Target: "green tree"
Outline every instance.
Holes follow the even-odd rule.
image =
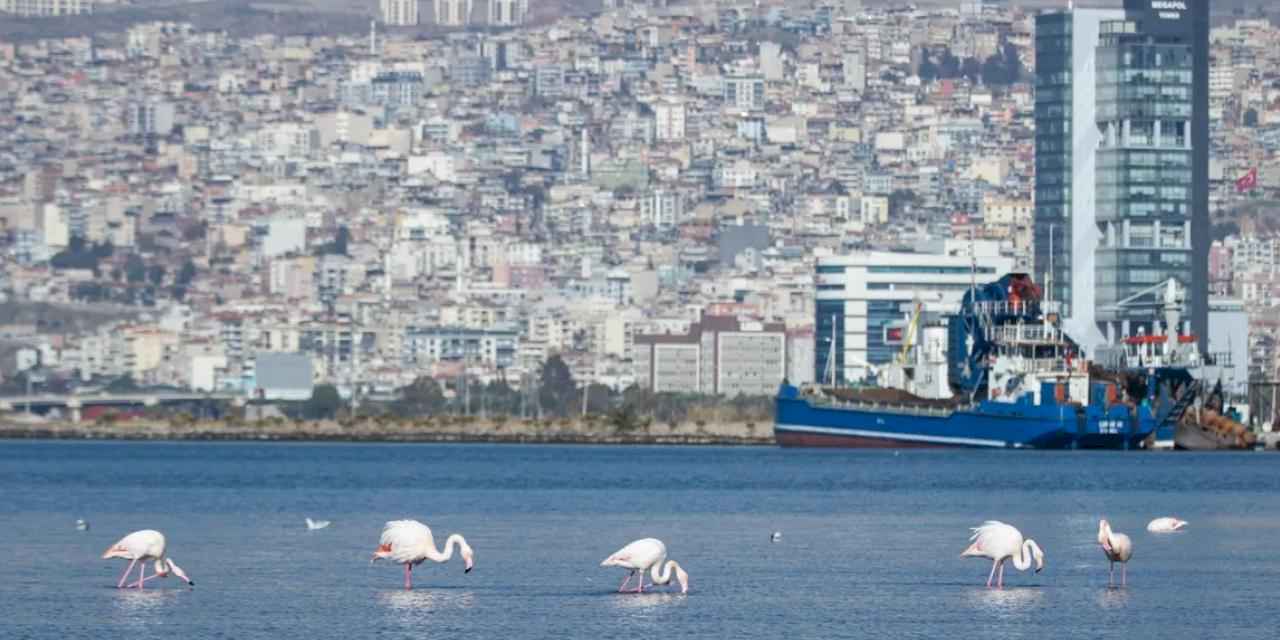
[[[921,59],[918,70],[918,75],[923,83],[927,83],[931,82],[937,78],[939,74],[939,68],[931,59],[928,48],[922,49]]]
[[[336,417],[339,410],[343,408],[345,404],[336,388],[332,384],[315,385],[311,398],[304,403],[302,409],[305,418],[314,420],[321,419],[332,419]]]
[[[613,403],[613,394],[611,389],[607,386],[596,383],[588,384],[586,391],[587,401],[587,413],[595,415],[603,415],[608,413],[612,407]]]
[[[138,390],[138,386],[135,382],[130,374],[124,374],[106,385],[105,390],[110,393],[129,393]]]
[[[577,393],[577,388],[569,368],[559,355],[553,355],[543,365],[540,373],[539,396],[539,401],[543,410],[557,416],[567,416]]]
[[[440,413],[446,405],[446,400],[442,388],[436,380],[428,376],[420,376],[409,385],[400,389],[400,399],[394,404],[394,409],[400,416],[419,416],[434,415]]]
[[[956,78],[961,76],[961,61],[948,49],[944,49],[942,53],[938,67],[938,77],[944,79]]]
[[[349,255],[348,250],[350,239],[350,231],[345,225],[338,228],[335,239],[333,243],[331,253],[343,255]]]
[[[138,254],[134,253],[127,257],[125,267],[125,272],[126,278],[129,283],[140,283],[144,281],[146,277],[146,265],[142,258]]]
[[[158,286],[163,282],[166,271],[163,265],[157,265],[152,265],[148,270],[148,280],[154,285]]]
[[[1024,70],[1016,46],[1006,41],[1003,46],[1003,63],[1005,75],[1005,80],[1004,84],[1013,84],[1019,82],[1024,75]]]
[[[196,266],[189,257],[183,264],[178,273],[175,279],[175,284],[182,286],[189,285],[196,275]]]

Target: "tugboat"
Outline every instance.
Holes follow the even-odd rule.
[[[880,387],[866,390],[813,386],[801,389],[784,383],[776,399],[775,437],[780,446],[885,447],[1101,448],[1146,449],[1158,427],[1176,423],[1194,399],[1196,388],[1186,367],[1148,367],[1144,376],[1132,371],[1103,369],[1079,357],[1080,349],[1058,327],[1056,303],[1046,301],[1028,275],[1014,272],[989,285],[976,285],[963,297],[959,313],[942,319],[931,319],[917,306],[904,339],[904,350],[898,361],[876,371]]]

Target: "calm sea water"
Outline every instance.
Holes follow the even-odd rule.
[[[700,637],[705,638],[1097,638],[1273,638],[1280,584],[1280,457],[1268,454],[904,451],[862,452],[730,448],[275,444],[45,443],[0,441],[0,638],[504,638]],[[461,531],[476,550],[476,570],[465,575],[459,562],[419,567],[414,592],[402,591],[400,567],[367,562],[385,520],[404,517],[424,519],[438,535]],[[603,558],[632,539],[659,536],[692,576],[690,594],[615,595],[622,572],[598,567]],[[1006,520],[1040,543],[1048,556],[1044,574],[1007,571],[1005,591],[983,589],[989,563],[960,557],[970,527],[987,518]],[[143,527],[165,531],[171,555],[197,582],[191,591],[170,578],[141,593],[113,589],[124,562],[99,560],[100,553],[123,534]],[[1127,589],[1107,589],[1107,564],[1094,539],[1100,515],[1135,539]],[[1149,518],[1174,514],[1192,522],[1186,533],[1159,537],[1144,532]],[[333,520],[330,529],[308,532],[305,516]],[[75,531],[76,518],[90,520],[91,531]]]

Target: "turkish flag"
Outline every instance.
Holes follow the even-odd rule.
[[[1257,186],[1257,167],[1251,169],[1248,173],[1240,178],[1236,182],[1236,187],[1238,192],[1244,192],[1252,189]]]

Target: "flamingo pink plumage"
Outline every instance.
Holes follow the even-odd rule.
[[[1102,518],[1099,523],[1099,529],[1097,539],[1110,563],[1108,586],[1113,584],[1115,563],[1120,561],[1122,568],[1122,586],[1127,585],[1127,563],[1132,556],[1133,550],[1131,539],[1123,533],[1113,532],[1108,521]]]
[[[1025,540],[1019,530],[1012,526],[998,521],[986,521],[981,526],[972,528],[971,544],[961,555],[965,557],[985,557],[993,560],[993,565],[986,586],[990,588],[992,579],[999,572],[997,587],[1003,587],[1003,564],[1005,560],[1011,559],[1016,569],[1024,571],[1031,567],[1033,558],[1036,566],[1035,571],[1040,572],[1044,565],[1044,554],[1036,542],[1030,539]]]
[[[634,541],[611,555],[602,562],[600,566],[618,566],[630,571],[617,591],[622,592],[632,577],[638,574],[639,578],[635,592],[643,593],[644,572],[649,570],[652,582],[656,585],[668,585],[673,577],[678,581],[682,593],[688,593],[688,575],[676,561],[667,559],[667,550],[664,543],[654,537]]]
[[[431,530],[428,526],[415,520],[399,520],[386,523],[380,537],[379,546],[374,552],[371,562],[381,559],[387,559],[405,565],[405,590],[412,589],[411,574],[412,568],[426,560],[431,560],[438,563],[445,563],[452,558],[455,546],[460,549],[460,554],[464,562],[464,573],[469,573],[474,565],[474,552],[463,537],[456,533],[449,536],[446,541],[445,549],[442,553],[436,548]]]
[[[164,535],[154,530],[140,530],[127,535],[107,549],[102,555],[102,559],[123,558],[131,561],[118,582],[117,588],[124,588],[129,574],[135,565],[141,561],[139,568],[139,578],[137,582],[130,585],[142,590],[145,581],[166,577],[171,573],[192,587],[194,583],[179,566],[166,556],[166,541]],[[154,560],[156,574],[144,577],[147,560]]]

